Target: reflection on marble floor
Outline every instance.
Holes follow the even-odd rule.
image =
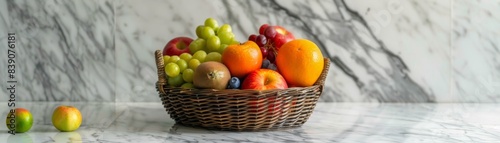
[[[0,134],[0,142],[7,141],[20,141],[31,140],[35,142],[52,142],[56,140],[66,141],[71,140],[80,140],[84,142],[372,142],[376,141],[385,142],[492,142],[500,140],[500,124],[496,115],[491,113],[500,112],[500,104],[399,104],[357,103],[319,103],[311,117],[302,127],[284,130],[255,132],[237,132],[208,130],[177,125],[166,113],[161,104],[157,103],[127,103],[117,104],[111,103],[87,104],[79,103],[74,105],[82,110],[84,124],[75,132],[61,133],[44,120],[46,113],[41,111],[51,111],[55,106],[63,103],[24,103],[25,107],[31,109],[35,119],[34,127],[27,133],[12,136],[8,134]],[[5,127],[1,126],[0,131],[6,131]],[[6,113],[5,109],[0,109],[0,113]]]

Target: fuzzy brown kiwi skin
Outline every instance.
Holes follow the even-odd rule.
[[[193,84],[196,88],[209,89],[216,89],[221,90],[226,88],[228,84],[231,77],[230,73],[228,69],[224,64],[218,62],[208,61],[210,62],[205,62],[201,64],[196,68],[193,79]]]

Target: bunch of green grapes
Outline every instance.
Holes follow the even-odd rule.
[[[216,61],[221,62],[221,55],[228,45],[235,44],[240,44],[235,38],[235,36],[232,32],[232,27],[228,24],[223,24],[221,27],[216,20],[212,18],[205,19],[204,25],[199,25],[196,29],[196,34],[198,38],[191,43],[189,47],[191,54],[198,59],[204,59],[199,61],[202,62],[209,61]]]
[[[189,53],[182,53],[181,55],[177,56],[163,56],[165,68],[165,72],[167,76],[168,84],[171,86],[176,87],[189,88],[193,88],[193,78],[195,69],[200,65],[201,61],[205,60],[206,54],[204,55],[200,55],[200,54],[193,56]]]

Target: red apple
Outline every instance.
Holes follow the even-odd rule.
[[[284,28],[280,26],[274,26],[275,31],[276,29],[277,34],[274,38],[274,46],[277,52],[281,46],[286,43],[290,41],[295,39],[294,35],[290,32],[288,31]]]
[[[283,27],[279,26],[274,26],[275,30],[276,28],[277,33],[283,35],[288,39],[295,39],[295,38],[292,33],[287,30]]]
[[[275,89],[284,89],[288,88],[288,86],[284,78],[277,72],[273,70],[265,69],[260,69],[252,72],[247,75],[242,84],[242,89],[254,89],[258,90]]]
[[[275,89],[285,89],[289,87],[283,77],[277,72],[273,70],[265,69],[260,69],[252,72],[248,74],[242,84],[242,89],[254,89],[258,90]],[[283,104],[281,100],[276,100],[275,97],[268,97],[254,100],[249,102],[249,111],[256,114],[260,114],[263,112],[268,115],[274,114],[278,115],[281,114],[281,109]]]
[[[165,46],[163,50],[163,54],[164,56],[166,55],[171,56],[176,55],[178,56],[183,53],[189,53],[190,51],[188,47],[193,40],[194,39],[192,39],[188,37],[176,37],[168,42]]]

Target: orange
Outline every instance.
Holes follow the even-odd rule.
[[[262,62],[262,54],[259,47],[255,42],[251,41],[247,41],[241,45],[236,44],[232,45],[229,45],[224,51],[222,55],[222,63],[227,66],[229,70],[231,74],[231,75],[239,78],[243,78],[244,77],[251,72],[260,69]]]
[[[276,64],[280,72],[287,82],[290,87],[301,87],[312,86],[320,76],[323,70],[324,66],[324,61],[323,56],[320,50],[316,44],[311,41],[304,39],[298,39],[285,43],[279,50],[276,59]]]

